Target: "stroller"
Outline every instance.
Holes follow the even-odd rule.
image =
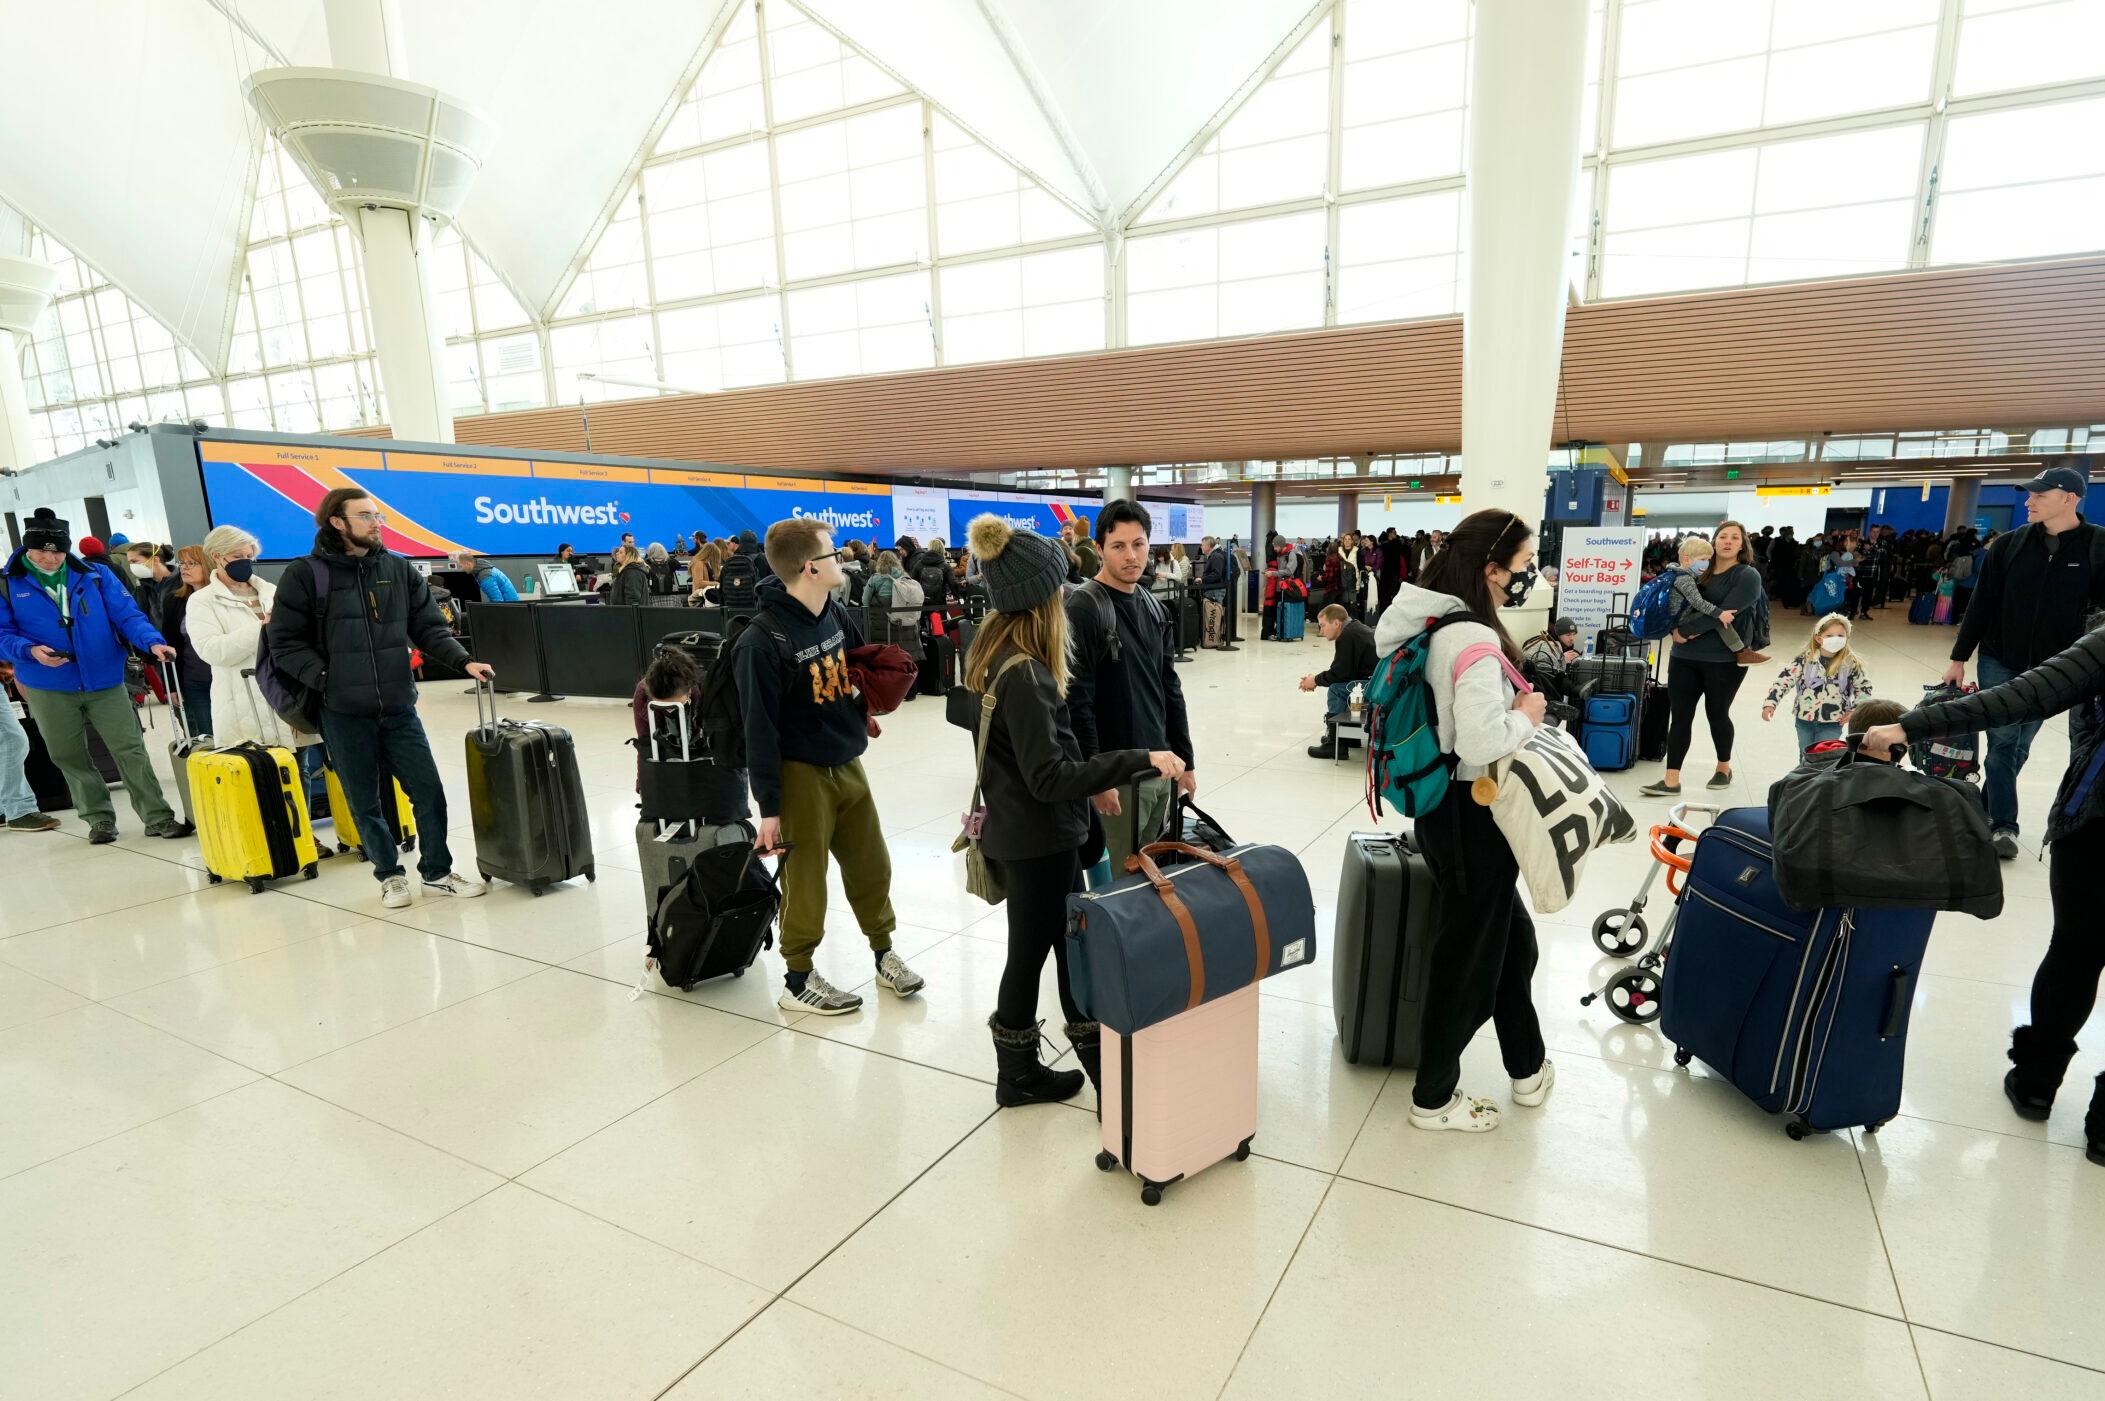
[[[1714,819],[1721,807],[1685,801],[1670,808],[1667,822],[1652,826],[1648,839],[1653,859],[1631,904],[1602,912],[1591,925],[1591,937],[1599,950],[1610,957],[1636,960],[1579,1000],[1583,1007],[1603,998],[1609,1011],[1620,1020],[1637,1026],[1655,1022],[1661,1013],[1661,976],[1679,905],[1671,907],[1655,939],[1651,936],[1643,913],[1653,881],[1665,869],[1669,895],[1680,896],[1679,878],[1689,871],[1697,832],[1690,827],[1691,814]],[[1681,852],[1684,843],[1692,846],[1689,855]]]

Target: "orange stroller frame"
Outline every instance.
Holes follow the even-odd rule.
[[[1692,813],[1714,818],[1722,809],[1718,806],[1689,802],[1670,807],[1667,822],[1651,826],[1648,839],[1653,859],[1631,904],[1602,912],[1592,923],[1590,934],[1598,950],[1611,957],[1636,960],[1579,1000],[1583,1006],[1603,998],[1610,1013],[1626,1023],[1645,1026],[1657,1020],[1661,1010],[1661,976],[1678,908],[1681,880],[1690,869],[1697,832],[1688,825]],[[1651,937],[1643,914],[1652,884],[1664,869],[1669,893],[1678,901],[1670,909],[1655,939]]]

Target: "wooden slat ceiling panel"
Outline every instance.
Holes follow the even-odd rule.
[[[589,408],[591,451],[856,473],[956,472],[1460,449],[1461,321],[1448,318],[596,405]],[[1568,313],[1555,438],[1623,442],[1782,438],[1815,433],[2105,422],[2105,258],[2025,265],[1960,269],[1586,305]],[[586,450],[581,412],[572,406],[457,420],[458,441],[526,449]]]

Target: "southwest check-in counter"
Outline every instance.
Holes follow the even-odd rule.
[[[497,690],[628,699],[658,643],[667,636],[697,632],[721,635],[725,616],[719,608],[687,608],[679,597],[659,605],[613,607],[591,599],[550,599],[509,603],[469,602],[466,615],[475,658],[495,668]]]

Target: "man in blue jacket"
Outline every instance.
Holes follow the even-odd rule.
[[[69,524],[42,507],[25,522],[23,547],[13,554],[0,577],[6,593],[0,611],[0,658],[15,664],[17,685],[95,845],[116,840],[116,818],[108,789],[90,757],[85,729],[91,722],[115,759],[133,808],[149,836],[180,839],[194,830],[176,818],[154,774],[125,685],[125,644],[170,661],[177,653],[154,629],[115,576],[72,555]]]

